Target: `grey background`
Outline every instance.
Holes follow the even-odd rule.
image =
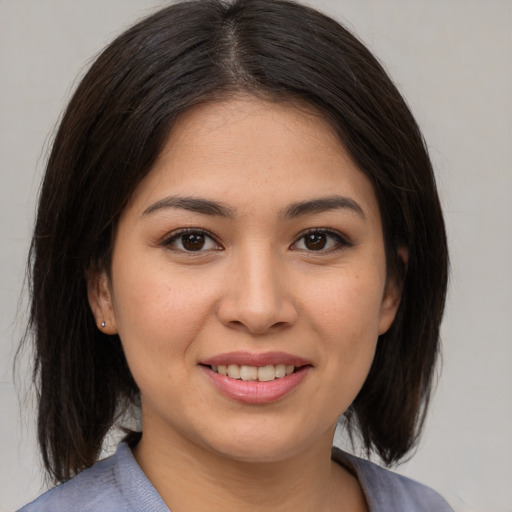
[[[512,505],[512,291],[512,0],[310,0],[310,4],[330,13],[351,27],[383,62],[408,101],[424,131],[436,169],[449,232],[452,263],[451,287],[443,330],[444,353],[443,368],[422,442],[414,457],[397,470],[439,490],[458,511],[512,512]],[[18,392],[13,385],[12,358],[26,317],[24,299],[16,316],[38,187],[51,134],[60,113],[87,61],[121,30],[166,2],[152,0],[0,0],[0,450],[0,512],[10,511],[36,496],[43,487],[35,442],[28,367],[23,365],[17,378]]]

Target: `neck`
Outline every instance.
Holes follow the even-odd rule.
[[[248,462],[234,460],[168,433],[163,439],[154,432],[144,431],[144,435],[134,451],[135,458],[170,510],[189,511],[207,509],[212,512],[226,512],[243,510],[249,512],[261,511],[266,506],[277,512],[300,510],[331,511],[366,511],[363,495],[355,478],[343,468],[329,459],[333,432],[328,432],[317,444],[283,460],[275,462]]]

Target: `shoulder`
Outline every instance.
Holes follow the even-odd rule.
[[[40,512],[50,510],[57,512],[68,511],[73,507],[77,511],[83,511],[96,510],[101,503],[102,510],[109,511],[114,509],[108,508],[109,502],[118,501],[120,491],[116,479],[116,457],[112,456],[97,463],[92,467],[82,472],[70,480],[51,489],[29,504],[22,508],[19,512]]]
[[[358,479],[369,505],[371,512],[454,512],[449,504],[434,490],[413,480],[385,469],[371,462],[348,454],[336,448],[333,448],[333,459],[354,473]]]
[[[121,443],[114,455],[103,460],[69,480],[51,489],[32,502],[23,507],[17,512],[96,512],[100,510],[104,512],[136,512],[148,510],[159,512],[169,512],[167,508],[134,459],[130,449],[125,443]]]

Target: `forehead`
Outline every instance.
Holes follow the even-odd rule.
[[[296,101],[268,101],[249,96],[225,101],[201,104],[189,110],[181,116],[171,132],[166,146],[162,152],[161,156],[165,155],[166,150],[172,149],[177,143],[182,144],[190,141],[190,137],[197,136],[201,142],[208,143],[219,134],[223,134],[227,143],[232,142],[239,145],[243,138],[250,138],[251,146],[255,152],[263,148],[266,152],[273,151],[277,153],[283,150],[282,143],[286,142],[290,145],[314,141],[330,151],[346,153],[331,125],[318,110],[307,104]]]
[[[153,168],[136,190],[133,199],[142,206],[165,194],[222,198],[236,206],[270,207],[273,203],[282,203],[329,195],[334,193],[352,196],[369,207],[378,209],[372,185],[367,178],[355,165],[329,123],[313,107],[287,102],[270,102],[252,98],[241,98],[234,100],[204,104],[193,108],[179,118]]]

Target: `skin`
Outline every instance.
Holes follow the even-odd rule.
[[[400,297],[399,287],[387,275],[380,213],[372,185],[350,158],[327,122],[308,108],[286,103],[270,103],[254,98],[241,98],[220,103],[205,104],[192,109],[177,122],[154,168],[141,183],[120,218],[110,273],[97,273],[89,279],[89,300],[98,325],[105,333],[119,333],[130,369],[141,391],[143,436],[133,455],[172,511],[207,510],[259,510],[268,505],[274,510],[368,510],[357,479],[329,458],[337,418],[346,410],[363,385],[372,362],[379,334],[384,333],[394,320]],[[240,351],[259,354],[276,350],[304,358],[311,364],[304,379],[285,397],[267,404],[246,404],[225,396],[211,382],[200,363],[219,354]],[[228,216],[161,204],[169,197],[201,198],[221,204],[230,211]],[[283,214],[295,203],[336,196],[345,198],[345,205],[293,215]],[[178,233],[183,227],[208,231],[201,250],[187,251]],[[315,227],[317,245],[306,244],[304,234]]]

